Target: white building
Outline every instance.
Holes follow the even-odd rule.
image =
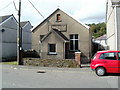
[[[16,57],[17,55],[17,21],[13,15],[9,15],[5,16],[1,16],[0,19],[0,61],[4,60],[3,59]],[[31,30],[30,30],[32,27],[30,23],[31,22],[28,22],[24,24],[22,28],[23,30],[23,49],[31,49]],[[22,27],[22,24],[21,25]]]
[[[106,49],[107,49],[107,45],[106,38],[106,34],[104,34],[104,35],[99,37],[94,40],[94,42],[98,43],[104,47]]]
[[[24,50],[28,50],[31,49],[32,45],[31,47],[32,43],[31,45],[32,42],[31,41],[32,37],[31,30],[32,27],[30,22],[28,21],[23,21],[25,22],[21,22],[20,24],[22,28],[22,46]]]
[[[107,6],[106,4],[107,8],[107,13],[106,11],[107,16],[106,20],[107,24],[107,44],[110,50],[120,50],[120,0],[107,0]]]

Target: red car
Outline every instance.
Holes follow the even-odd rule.
[[[95,55],[91,60],[91,64],[90,65],[91,69],[95,70],[97,75],[100,76],[102,76],[106,74],[107,73],[120,73],[120,51],[98,51]]]

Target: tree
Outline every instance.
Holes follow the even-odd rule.
[[[94,38],[100,37],[101,36],[105,34],[106,34],[106,24],[104,22],[102,23],[94,24],[96,23],[90,24],[86,24],[91,27],[90,28],[90,29],[92,33],[92,36],[94,36]]]

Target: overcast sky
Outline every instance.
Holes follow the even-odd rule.
[[[21,17],[21,21],[27,21],[29,20],[33,26],[35,26],[37,25],[53,12],[59,7],[60,9],[68,14],[74,18],[75,18],[81,21],[82,22],[87,24],[92,23],[96,23],[103,22],[105,21],[106,11],[106,0],[29,0],[29,1],[27,0],[21,0],[22,2],[22,7],[21,11],[22,11]],[[0,16],[9,15],[13,14],[16,18],[17,20],[18,18],[18,14],[17,16],[18,12],[15,9],[15,7],[13,3],[13,1],[14,1],[17,9],[18,9],[18,6],[19,0],[4,0],[0,0],[0,2],[3,2],[1,3],[0,4]],[[40,12],[45,18],[41,17],[39,13],[35,10],[29,2],[30,1],[31,1]]]

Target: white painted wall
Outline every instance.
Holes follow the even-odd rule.
[[[112,6],[111,1],[112,0],[108,0],[107,15],[107,39],[108,37],[107,41],[107,45],[108,45],[110,50],[120,50],[120,7],[116,6]]]
[[[0,26],[0,30],[5,29],[4,30],[6,31],[2,32],[0,31],[0,60],[2,60],[2,58],[7,58],[16,57],[17,55],[17,23],[14,17],[12,15],[10,18],[5,21],[7,22],[5,22],[1,25]],[[32,36],[31,34],[31,30],[30,30],[32,27],[30,23],[27,24],[27,26],[26,24],[24,28],[23,26],[23,49],[27,50],[30,49],[31,49],[31,40]]]
[[[3,32],[2,33],[2,58],[6,58],[13,57],[17,56],[17,52],[16,54],[17,48],[17,24],[13,19],[13,18],[10,19],[6,22],[3,24],[2,25],[2,29],[6,30]]]
[[[118,32],[117,30],[118,34],[117,32],[118,45],[118,50],[120,50],[120,7],[117,7],[117,28]]]
[[[16,43],[3,43],[2,46],[2,57],[5,58],[13,57],[17,56],[17,51],[16,53],[17,49]]]
[[[110,50],[115,50],[115,45],[116,47],[115,42],[116,44],[115,39],[115,8],[112,7],[110,1],[108,4],[107,18],[107,45],[108,45]]]
[[[2,34],[1,29],[2,31],[2,26],[0,24],[0,61],[2,61]],[[2,18],[0,18],[0,21],[2,21]]]
[[[22,34],[22,39],[23,45],[22,45],[24,50],[28,50],[31,49],[32,45],[31,47],[32,43],[31,44],[32,34],[31,29],[32,27],[30,23],[29,23],[25,25],[22,30],[23,31]]]
[[[1,29],[2,27],[0,25],[0,61],[2,61],[2,34]]]
[[[95,42],[101,44],[102,46],[106,46],[106,40],[95,40]]]

